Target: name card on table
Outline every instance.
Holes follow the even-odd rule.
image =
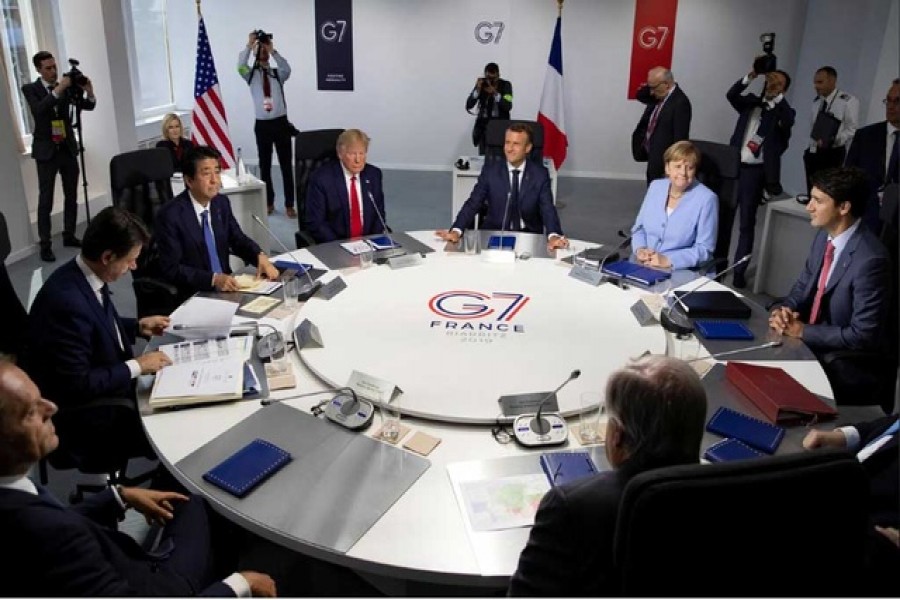
[[[390,402],[403,391],[393,383],[355,370],[351,374],[346,386],[351,388],[363,397],[379,402]]]
[[[569,272],[569,276],[574,278],[579,281],[586,283],[593,286],[598,286],[602,281],[604,276],[600,270],[598,264],[597,268],[592,268],[592,265],[587,265],[583,263],[576,263]]]
[[[304,319],[297,327],[294,332],[295,344],[298,350],[306,348],[322,348],[324,345],[318,328],[308,319]]]
[[[417,266],[423,263],[422,255],[416,253],[415,253],[392,257],[386,260],[392,269],[397,269],[414,266]]]
[[[348,287],[346,283],[340,276],[337,276],[318,290],[315,297],[325,300],[329,300]]]

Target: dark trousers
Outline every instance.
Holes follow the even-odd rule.
[[[64,236],[74,236],[77,217],[77,189],[79,173],[79,168],[76,158],[66,145],[60,145],[51,159],[36,161],[39,186],[39,193],[37,213],[38,217],[38,233],[41,246],[48,249],[51,245],[51,215],[53,204],[56,176],[58,172],[61,176],[64,199]]]
[[[739,236],[734,261],[734,263],[753,251],[756,219],[759,202],[763,192],[765,181],[764,169],[762,165],[749,165],[741,164],[737,191],[738,207],[740,221],[739,228]],[[744,263],[735,269],[735,274],[742,276],[746,271],[748,264]]]
[[[270,120],[256,120],[254,129],[257,145],[261,180],[265,181],[267,196],[267,202],[270,207],[274,206],[275,194],[271,176],[272,150],[273,144],[281,167],[286,208],[294,206],[295,194],[291,143],[292,139],[291,132],[287,117],[283,116]]]
[[[811,179],[814,174],[825,169],[839,167],[843,165],[845,154],[845,147],[837,147],[828,149],[818,149],[816,153],[810,153],[809,149],[804,151],[803,159],[805,170],[807,186],[807,194],[811,193]]]

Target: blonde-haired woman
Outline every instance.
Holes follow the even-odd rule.
[[[168,149],[172,157],[174,168],[176,172],[182,172],[182,160],[187,150],[195,146],[189,139],[183,137],[183,126],[181,120],[177,114],[173,113],[169,113],[163,118],[161,127],[163,139],[156,143],[156,147],[163,147]]]

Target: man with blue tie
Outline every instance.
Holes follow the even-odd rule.
[[[306,229],[317,243],[354,238],[384,232],[386,220],[384,195],[382,187],[382,170],[366,162],[370,138],[360,129],[348,129],[339,135],[336,145],[339,162],[327,162],[314,171],[309,179],[304,219]]]
[[[821,170],[812,177],[811,197],[807,207],[812,226],[819,229],[802,273],[781,306],[772,311],[769,322],[771,327],[784,335],[802,339],[820,359],[823,354],[836,350],[880,352],[887,348],[886,324],[890,305],[890,261],[887,251],[875,235],[860,223],[868,195],[866,175],[857,167]],[[864,390],[871,386],[874,375],[868,367],[848,360],[822,364],[839,403],[845,398],[864,395]]]
[[[136,267],[135,262],[149,236],[145,226],[134,216],[120,208],[106,207],[93,218],[85,233],[80,254],[51,274],[34,299],[29,316],[29,335],[26,343],[25,368],[47,397],[61,407],[58,425],[67,452],[79,456],[93,456],[109,451],[126,456],[153,456],[135,410],[125,410],[117,406],[110,406],[83,414],[78,408],[98,398],[134,398],[134,381],[140,374],[152,374],[171,362],[163,352],[151,352],[135,357],[131,351],[136,335],[159,335],[170,322],[167,316],[151,316],[138,320],[120,317],[112,302],[108,285]]]
[[[278,271],[257,243],[243,233],[232,212],[228,198],[218,192],[221,186],[219,152],[206,146],[197,146],[186,153],[184,160],[184,178],[187,189],[161,208],[156,217],[155,241],[159,252],[159,266],[163,277],[177,287],[180,301],[199,291],[235,292],[239,288],[229,265],[229,255],[234,254],[249,264],[256,265],[258,276],[276,280]]]
[[[463,231],[474,227],[476,215],[483,214],[480,229],[518,231],[548,235],[548,250],[568,247],[568,242],[563,233],[560,221],[553,202],[549,174],[543,166],[527,159],[532,149],[532,128],[526,123],[513,123],[506,130],[504,145],[505,161],[486,162],[471,194],[460,210],[450,230],[439,230],[434,233],[447,242],[458,243]]]

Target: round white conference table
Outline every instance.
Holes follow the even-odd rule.
[[[403,439],[421,431],[441,440],[427,458],[431,465],[347,550],[329,547],[291,533],[291,523],[282,515],[267,520],[245,510],[256,491],[239,501],[211,493],[211,485],[180,468],[190,456],[266,408],[258,401],[238,401],[171,411],[146,409],[146,393],[141,394],[144,427],[163,464],[189,489],[208,498],[214,508],[238,524],[287,548],[375,575],[432,583],[495,588],[505,586],[529,534],[528,526],[492,531],[472,531],[457,498],[460,482],[481,480],[508,473],[497,465],[535,463],[541,451],[582,449],[575,432],[582,392],[603,392],[609,373],[645,352],[689,358],[706,355],[696,339],[678,340],[657,325],[640,326],[629,308],[647,292],[638,288],[624,289],[607,283],[594,287],[567,276],[571,266],[556,258],[533,258],[508,264],[488,263],[476,255],[444,251],[445,243],[429,232],[410,232],[409,236],[436,250],[425,255],[420,265],[396,270],[386,265],[328,271],[321,280],[343,277],[348,287],[328,301],[315,297],[301,305],[292,319],[261,319],[290,337],[296,325],[306,318],[318,327],[324,347],[306,347],[290,354],[298,386],[273,392],[270,397],[284,400],[283,404],[307,413],[326,396],[290,399],[295,394],[344,386],[354,370],[392,382],[402,391],[399,398],[403,424],[410,429]],[[510,394],[544,392],[555,389],[576,368],[583,374],[557,393],[560,411],[570,419],[567,446],[532,450],[496,441],[490,430],[500,414],[499,397]],[[794,339],[792,360],[754,360],[755,364],[781,367],[815,394],[831,400],[831,389],[820,364]],[[805,428],[791,428],[778,452],[798,451]],[[305,249],[283,258],[326,267],[314,254]],[[735,403],[731,398],[710,397],[710,415],[719,405]],[[606,468],[602,447],[591,447],[595,462]],[[381,422],[377,415],[372,426],[354,435],[372,436]],[[699,279],[677,288],[690,290],[704,280]],[[291,498],[281,498],[282,510],[290,510]],[[704,447],[719,439],[707,432]],[[146,390],[151,380],[142,377],[141,388]],[[723,288],[713,281],[703,289]],[[735,407],[753,413],[748,406]]]

